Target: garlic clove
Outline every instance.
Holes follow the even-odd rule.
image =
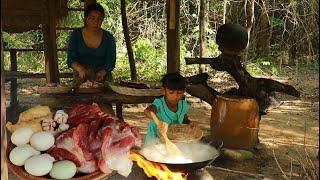
[[[62,119],[63,121],[62,122],[63,124],[67,123],[67,117],[63,117]]]
[[[57,130],[58,132],[62,132],[67,130],[67,128],[68,130],[70,126],[67,124],[60,124]]]
[[[54,117],[55,122],[56,121],[64,116],[61,115],[63,114],[56,114]]]

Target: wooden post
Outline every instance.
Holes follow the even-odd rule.
[[[129,28],[127,23],[126,10],[125,0],[121,0],[121,11],[122,23],[124,35],[125,40],[128,54],[130,69],[131,76],[131,80],[137,80],[137,75],[135,63],[133,51],[130,38]]]
[[[116,103],[116,116],[121,120],[123,120],[123,114],[122,109],[123,111],[122,107],[122,104],[120,103]]]
[[[46,79],[48,83],[54,82],[55,83],[59,83],[59,78],[58,61],[57,54],[56,33],[56,0],[43,0],[42,19],[42,27],[44,42],[45,65],[45,67]]]
[[[180,9],[180,0],[166,0],[167,16],[167,71],[168,73],[173,72],[180,72],[180,43],[179,39],[180,35],[179,34],[179,29],[180,23],[179,24]]]
[[[8,178],[8,168],[5,160],[6,158],[7,141],[6,124],[6,115],[5,96],[5,82],[4,77],[3,52],[3,47],[2,28],[2,22],[1,25],[1,179],[7,180]]]
[[[14,78],[10,80],[10,107],[17,107],[18,103],[17,98],[17,80],[18,79]],[[11,50],[10,53],[11,70],[11,71],[16,72],[17,70],[17,51],[13,50]]]

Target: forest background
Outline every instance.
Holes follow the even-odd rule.
[[[204,5],[205,9],[204,13],[205,35],[202,57],[216,57],[220,54],[215,39],[217,28],[224,23],[237,23],[247,28],[250,37],[247,49],[241,53],[245,58],[244,63],[248,71],[253,75],[280,75],[283,67],[291,67],[299,74],[299,67],[306,67],[318,71],[319,43],[319,1],[315,0],[302,1],[298,0],[272,0],[231,0],[218,1],[204,0],[181,0],[180,17],[180,49],[181,73],[186,76],[197,74],[199,70],[198,65],[185,65],[184,57],[199,57],[200,53],[199,38],[200,7]],[[126,2],[126,7],[130,37],[132,43],[137,72],[138,80],[159,80],[166,71],[166,14],[165,1],[151,1],[131,0]],[[130,72],[128,56],[123,33],[119,0],[98,0],[104,7],[106,16],[102,26],[106,30],[110,31],[115,36],[117,43],[117,60],[116,67],[113,72],[115,79],[130,79]],[[33,30],[27,32],[10,34],[3,32],[4,48],[43,48],[43,39],[41,30]],[[39,51],[23,52],[18,52],[17,56],[18,66],[18,71],[31,72],[44,72],[44,53]],[[67,17],[58,21],[57,27],[83,27],[83,13],[78,11],[70,11]],[[71,30],[57,30],[57,48],[66,48]],[[58,51],[58,66],[60,72],[71,72],[66,63],[66,51]],[[67,3],[69,8],[83,8],[83,3],[77,0],[71,0]],[[4,57],[5,71],[10,69],[10,53],[5,50]],[[210,74],[216,73],[210,66],[205,66],[205,71]],[[61,82],[68,82],[70,79],[62,79]],[[33,80],[32,83],[40,83]]]

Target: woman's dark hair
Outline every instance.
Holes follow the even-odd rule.
[[[88,5],[84,13],[85,18],[88,17],[89,14],[93,11],[97,11],[101,13],[104,19],[105,16],[104,9],[99,3],[93,3],[89,5]]]
[[[179,73],[175,72],[176,73],[169,73],[163,76],[162,81],[162,86],[163,88],[167,88],[171,90],[184,90],[186,87],[186,83],[185,78],[181,75]]]

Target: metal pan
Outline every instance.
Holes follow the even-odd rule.
[[[157,158],[157,153],[149,153],[143,150],[140,151],[142,156],[143,156],[149,161],[166,165],[171,171],[176,172],[188,173],[198,169],[204,168],[205,167],[212,163],[219,155],[219,151],[223,144],[222,141],[213,141],[209,143],[176,143],[176,144],[179,148],[184,156],[188,158],[190,157],[193,158],[191,163],[186,162],[176,163],[170,163],[164,162],[164,159],[160,160],[156,160],[161,157]],[[192,145],[194,144],[195,146]]]

